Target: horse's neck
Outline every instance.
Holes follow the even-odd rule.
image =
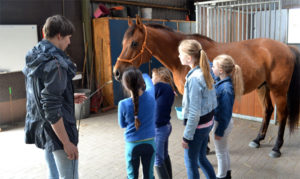
[[[184,36],[173,32],[170,32],[165,30],[151,29],[153,28],[149,29],[149,43],[152,53],[153,56],[158,60],[166,67],[172,71],[174,70],[172,69],[176,69],[181,66],[182,66],[180,61],[178,57],[179,53],[178,52],[178,45],[180,41],[184,39]]]
[[[151,29],[153,28],[149,29],[149,41],[148,39],[149,47],[152,52],[152,54],[160,63],[171,71],[173,75],[174,81],[175,84],[178,89],[178,91],[182,94],[185,81],[185,76],[189,69],[189,67],[185,66],[182,65],[178,56],[179,56],[178,50],[178,46],[181,40],[182,40],[186,37],[182,34],[180,33],[170,32],[165,30]]]
[[[221,50],[222,52],[223,48],[222,45],[214,41],[210,40],[204,36],[198,35],[188,35],[190,39],[191,38],[194,39],[200,42],[201,45],[203,49],[206,53],[209,59],[210,60],[212,61],[215,56],[213,55],[216,54]]]
[[[207,50],[213,47],[215,42],[206,40],[205,38],[200,38],[200,36],[190,35],[186,35],[182,33],[175,32],[171,32],[163,30],[154,29],[150,28],[149,31],[149,41],[150,47],[152,51],[152,55],[158,60],[167,68],[172,72],[174,78],[174,82],[180,93],[182,94],[184,89],[185,77],[190,68],[182,65],[178,56],[179,55],[178,50],[178,46],[180,42],[185,39],[193,39],[198,40],[201,44],[204,50]]]

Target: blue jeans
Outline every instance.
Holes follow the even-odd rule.
[[[67,157],[67,155],[64,150],[59,150],[51,152],[49,152],[45,150],[45,154],[47,163],[49,170],[49,179],[59,179],[57,178],[64,179],[78,179],[78,160],[69,160]]]
[[[207,158],[206,155],[206,151],[208,140],[210,130],[211,132],[212,126],[209,127],[200,129],[196,129],[193,141],[189,141],[189,147],[188,149],[184,149],[184,158],[185,164],[187,171],[188,179],[199,179],[200,177],[198,169],[199,165],[207,179],[215,179],[216,177],[214,170],[211,164]]]
[[[44,150],[45,152],[45,157],[47,162],[48,170],[48,179],[59,179],[59,174],[56,166],[54,157],[52,152],[50,152],[46,150]]]
[[[153,179],[154,177],[153,172],[153,168],[155,155],[155,146],[154,139],[151,139],[151,140],[135,142],[126,142],[125,152],[126,158],[127,174],[127,178],[130,179],[137,179],[139,175],[139,169],[140,161],[141,161],[143,168],[143,178],[146,179]]]
[[[156,149],[155,162],[155,166],[162,166],[162,165],[167,157],[168,157],[168,140],[172,130],[172,128],[171,124],[169,124],[156,128],[155,129],[155,139]]]

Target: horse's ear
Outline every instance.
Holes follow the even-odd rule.
[[[133,25],[132,19],[128,16],[128,25],[129,27]]]
[[[142,21],[139,15],[136,15],[136,25],[141,28],[143,27]]]

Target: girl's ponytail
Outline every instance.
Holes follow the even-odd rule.
[[[244,85],[242,73],[240,66],[236,64],[235,63],[234,59],[230,56],[225,54],[223,54],[216,57],[215,57],[214,61],[217,61],[219,65],[219,66],[226,74],[231,76],[233,84],[235,96],[236,99],[240,99],[244,92]]]
[[[136,88],[131,92],[133,92],[133,96],[134,110],[134,121],[136,130],[138,130],[141,124],[139,119],[138,118],[139,102],[138,88],[137,90]]]
[[[242,73],[241,69],[239,65],[235,64],[234,67],[234,69],[232,75],[233,82],[235,94],[235,97],[238,99],[240,99],[244,92],[244,86],[243,82]]]
[[[200,52],[200,56],[199,65],[203,73],[206,84],[208,88],[208,89],[212,89],[213,87],[214,81],[210,73],[210,67],[207,56],[204,50],[201,49]]]
[[[134,106],[134,121],[136,130],[138,130],[141,125],[141,123],[139,119],[138,120],[139,102],[139,90],[144,88],[145,83],[143,79],[142,74],[140,70],[133,67],[129,67],[123,74],[122,79],[122,84],[128,94],[131,92],[132,92],[132,99]]]

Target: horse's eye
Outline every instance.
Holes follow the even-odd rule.
[[[132,41],[131,46],[132,47],[137,47],[138,46],[138,42],[134,41]]]

